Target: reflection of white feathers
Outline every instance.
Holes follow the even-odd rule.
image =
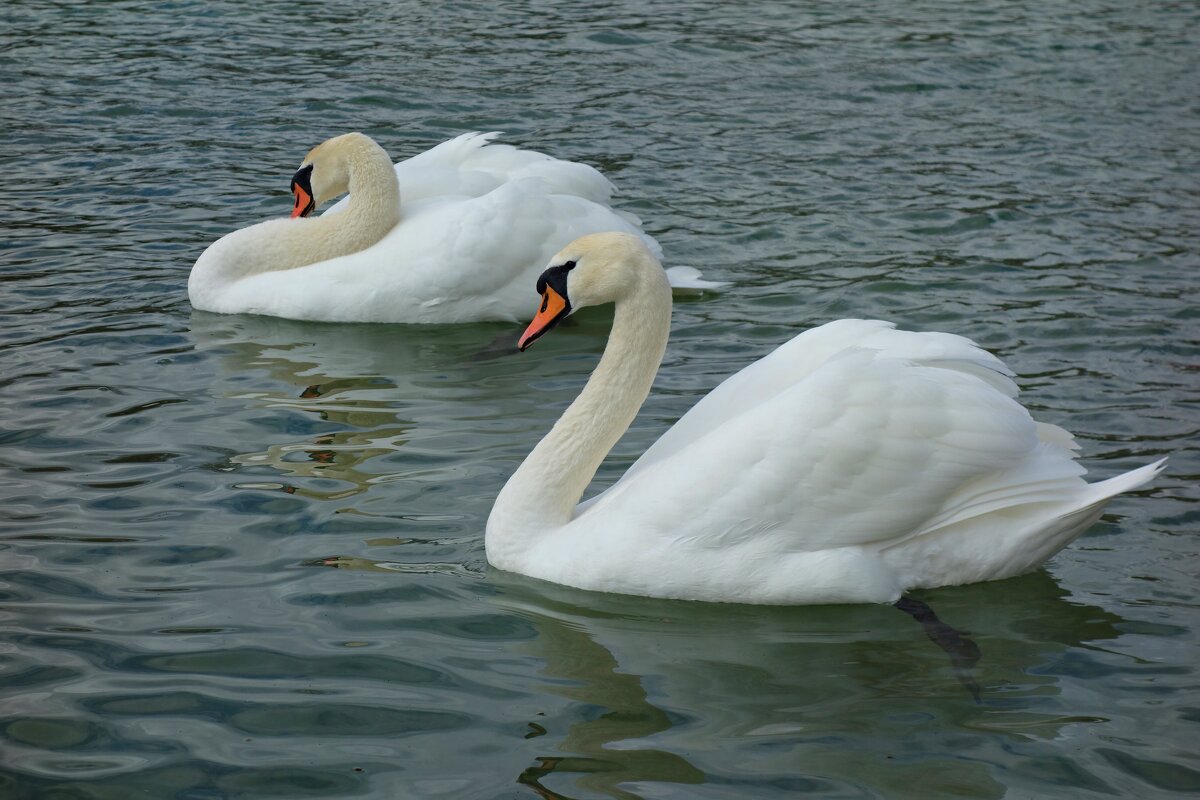
[[[1083,482],[1069,433],[1034,421],[1017,401],[1011,374],[998,359],[960,336],[899,331],[881,321],[841,320],[807,331],[720,384],[649,448],[615,485],[590,501],[574,506],[596,467],[644,400],[665,345],[671,301],[654,256],[628,237],[597,236],[569,246],[560,254],[577,262],[566,283],[573,307],[617,302],[608,348],[580,396],[522,465],[498,498],[488,526],[488,559],[501,568],[581,588],[673,598],[766,603],[891,602],[907,588],[950,585],[1008,577],[1032,570],[1093,523],[1109,498],[1142,485],[1161,470],[1161,461],[1094,485]]]
[[[470,133],[451,140],[393,166],[380,148],[360,133],[330,140],[312,152],[313,183],[323,174],[350,173],[350,195],[317,219],[274,219],[229,234],[211,245],[194,265],[188,292],[195,308],[223,313],[251,313],[306,320],[441,323],[529,318],[536,309],[535,282],[550,255],[579,235],[600,231],[621,231],[636,234],[657,254],[660,249],[634,216],[609,207],[614,186],[593,167],[502,144],[488,144],[497,134]],[[369,215],[380,217],[365,234],[348,230]],[[685,270],[688,289],[713,287]],[[383,197],[388,191],[388,202],[354,204],[355,197]],[[392,198],[399,183],[399,223]],[[326,254],[313,264],[310,253]]]
[[[912,735],[913,719],[926,719],[934,708],[970,705],[946,654],[929,642],[916,624],[892,608],[868,605],[783,608],[669,602],[591,593],[495,574],[490,580],[502,588],[486,597],[504,613],[518,615],[537,629],[520,647],[541,660],[546,716],[536,720],[562,737],[553,748],[573,755],[558,762],[544,785],[586,785],[596,795],[619,797],[622,786],[663,786],[652,781],[686,781],[690,775],[770,775],[776,766],[792,775],[820,775],[820,795],[862,793],[864,756],[889,765],[869,779],[877,796],[910,797],[915,780],[921,782],[923,797],[959,797],[963,786],[996,786],[994,769],[986,759],[959,759],[953,769],[930,771],[928,759],[886,761],[898,742]],[[1095,678],[1050,667],[1067,653],[1111,645],[1120,635],[1121,618],[1065,594],[1044,571],[1003,584],[980,584],[939,593],[929,600],[942,620],[987,640],[978,676],[988,697],[1001,697],[1008,714],[1020,714],[1020,731],[1007,731],[1017,745],[1033,731],[1056,747],[1059,736],[1103,738],[1106,726],[1082,725],[1061,708],[1088,708],[1095,700]],[[778,798],[796,796],[795,785],[781,787],[766,778],[740,796]],[[655,796],[717,797],[684,787],[659,791]],[[577,703],[555,713],[555,694]]]

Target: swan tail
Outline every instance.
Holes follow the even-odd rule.
[[[1109,501],[1118,495],[1142,487],[1162,471],[1166,458],[1112,478],[1082,487],[1069,502],[1054,501],[1046,490],[1023,494],[1019,492],[1006,499],[992,497],[990,502],[969,511],[882,551],[882,555],[901,573],[910,576],[904,583],[909,587],[928,587],[946,585],[945,575],[955,575],[957,584],[1008,578],[1034,570],[1095,524]]]
[[[703,280],[701,271],[691,266],[677,266],[666,269],[667,277],[674,294],[698,294],[708,290],[715,290],[728,286],[730,282]]]
[[[1115,496],[1142,487],[1163,470],[1164,459],[1103,481],[1087,484],[1079,479],[1086,472],[1074,459],[1055,444],[1043,443],[1034,459],[1011,470],[999,473],[973,485],[954,502],[949,502],[940,514],[927,522],[914,536],[919,537],[975,519],[981,519],[993,514],[1018,514],[1023,507],[1045,506],[1050,513],[1041,519],[1063,517],[1093,508],[1100,508]]]
[[[1147,484],[1164,469],[1166,458],[1157,461],[1106,480],[1088,485],[1075,506],[1063,512],[1048,526],[1043,529],[1037,529],[1028,537],[1029,543],[1021,559],[1015,559],[1009,570],[997,577],[1008,577],[1033,570],[1087,530],[1099,520],[1108,502],[1120,494],[1135,490]]]
[[[1163,458],[1154,462],[1111,478],[1088,485],[1087,490],[1083,503],[1087,508],[1098,504],[1102,505],[1112,498],[1120,494],[1138,489],[1147,484],[1164,470],[1167,459]]]

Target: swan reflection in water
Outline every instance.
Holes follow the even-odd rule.
[[[191,317],[191,335],[197,350],[211,352],[222,373],[214,392],[244,403],[226,422],[252,428],[235,439],[261,448],[232,454],[225,468],[263,477],[238,483],[236,488],[284,492],[317,500],[341,500],[365,493],[372,485],[403,480],[414,475],[411,467],[402,471],[382,465],[415,437],[421,439],[419,420],[436,418],[443,423],[448,402],[453,402],[458,420],[486,416],[487,398],[470,397],[481,382],[480,342],[503,331],[506,350],[485,357],[512,354],[510,326],[452,326],[415,330],[410,326],[317,324],[254,316],[225,316],[196,312]],[[263,414],[245,414],[245,407],[265,409]]]
[[[961,683],[955,663],[910,619],[885,605],[778,607],[695,603],[584,592],[493,570],[486,573],[487,603],[531,623],[536,639],[511,645],[542,663],[534,690],[548,701],[530,707],[523,732],[530,761],[515,769],[514,780],[543,798],[707,797],[736,788],[744,797],[792,797],[800,790],[829,796],[864,787],[898,797],[920,784],[928,796],[1001,797],[1012,788],[996,779],[1038,742],[1059,739],[1070,725],[1104,723],[1103,718],[1063,713],[1061,708],[1086,706],[1087,698],[1059,697],[1078,690],[1051,668],[1073,649],[1093,650],[1095,642],[1118,638],[1120,618],[1100,608],[1071,601],[1045,570],[1009,580],[923,592],[919,597],[980,646],[982,657],[972,671],[982,693],[978,703]],[[398,572],[478,573],[457,565],[378,562],[360,557],[324,560],[325,566]],[[551,697],[569,700],[567,708],[554,712]],[[662,784],[689,788],[672,794]]]
[[[977,640],[984,654],[975,671],[983,692],[980,704],[959,684],[959,667],[925,639],[922,629],[891,608],[876,605],[778,608],[662,602],[578,592],[503,576],[495,603],[533,622],[540,636],[527,647],[544,661],[545,690],[581,703],[573,722],[547,730],[547,749],[517,779],[547,798],[578,797],[577,788],[616,798],[637,798],[637,785],[654,782],[735,786],[747,797],[790,797],[798,790],[830,795],[864,783],[894,796],[917,784],[928,787],[928,797],[970,786],[974,797],[1002,796],[1008,788],[996,781],[988,764],[992,749],[1003,764],[1005,740],[1056,738],[1069,718],[1035,710],[1059,691],[1058,679],[1038,671],[1081,642],[1115,638],[1118,618],[1094,607],[1073,605],[1044,571],[1008,581],[926,593],[924,599]],[[952,755],[960,748],[976,751],[973,758]],[[678,796],[707,796],[698,788]]]

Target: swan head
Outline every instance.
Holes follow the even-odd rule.
[[[640,290],[647,274],[654,275],[666,287],[666,279],[661,266],[639,236],[621,232],[607,232],[586,235],[573,241],[551,259],[547,268],[538,279],[536,288],[541,297],[540,309],[519,340],[518,349],[523,351],[534,341],[557,326],[561,321],[579,308],[619,301]]]
[[[350,133],[328,139],[310,151],[291,180],[291,190],[294,196],[293,218],[305,217],[323,203],[347,192],[349,184],[348,158],[349,152],[367,143],[378,149],[374,141],[360,133]]]

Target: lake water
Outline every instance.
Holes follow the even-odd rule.
[[[1200,793],[1198,658],[1200,275],[1200,11],[1194,3],[725,3],[54,2],[6,0],[0,30],[4,190],[0,195],[0,463],[0,796],[11,798],[1030,798],[1172,797]],[[982,650],[965,676],[912,619],[889,607],[760,608],[653,601],[575,592],[487,570],[483,526],[501,484],[578,390],[603,345],[609,317],[597,308],[519,356],[510,324],[439,327],[320,325],[192,312],[185,287],[192,261],[220,234],[290,210],[289,178],[306,151],[329,135],[363,129],[399,159],[475,128],[605,170],[675,263],[735,284],[720,294],[679,301],[665,363],[644,410],[596,479],[605,486],[712,385],[804,328],[844,315],[966,334],[1008,360],[1037,416],[1075,431],[1095,480],[1169,455],[1169,470],[1145,490],[1117,500],[1096,527],[1034,575],[918,595]]]

